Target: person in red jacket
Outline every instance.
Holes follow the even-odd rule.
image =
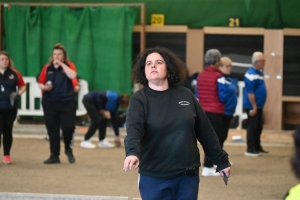
[[[218,137],[218,138],[222,138],[221,133],[222,135],[222,124],[224,112],[225,110],[224,105],[221,101],[219,97],[218,86],[218,80],[223,79],[223,74],[219,69],[221,54],[218,49],[211,49],[206,52],[205,57],[205,70],[199,73],[197,82],[198,98],[199,102],[206,114],[212,126]],[[218,176],[218,173],[215,173],[214,163],[206,156],[205,156],[203,165],[202,176]]]
[[[60,44],[56,44],[53,48],[53,52],[50,58],[50,62],[45,65],[42,70],[39,77],[39,85],[43,92],[42,103],[47,131],[50,143],[50,157],[44,161],[44,164],[51,164],[60,163],[59,155],[60,153],[60,127],[62,130],[64,143],[65,145],[65,154],[67,155],[69,163],[74,163],[75,159],[72,151],[73,145],[73,136],[75,129],[77,103],[75,86],[78,86],[77,72],[74,64],[68,60],[68,57],[64,46]]]
[[[13,63],[8,53],[2,50],[0,53],[0,147],[1,145],[1,133],[3,136],[3,146],[4,154],[3,161],[6,165],[12,163],[10,155],[10,150],[12,145],[13,139],[12,132],[13,128],[13,124],[16,118],[17,112],[17,103],[16,101],[18,96],[22,95],[26,89],[26,85],[24,81],[20,72],[14,69]],[[15,88],[18,87],[18,90]]]

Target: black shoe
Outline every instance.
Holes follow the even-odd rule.
[[[60,160],[58,156],[51,154],[49,158],[43,162],[45,163],[43,164],[56,164],[60,163]]]
[[[259,153],[263,155],[269,155],[271,153],[268,151],[266,151],[262,148],[260,148]]]
[[[75,158],[72,152],[72,149],[69,149],[65,151],[66,156],[67,155],[69,163],[75,163]]]

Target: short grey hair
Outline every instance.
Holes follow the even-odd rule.
[[[257,61],[259,60],[259,56],[264,54],[261,52],[254,52],[252,56],[252,64],[253,64]]]
[[[217,60],[218,62],[222,56],[219,50],[215,49],[211,49],[207,51],[205,55],[205,63],[206,67],[208,65],[212,65],[216,64]]]

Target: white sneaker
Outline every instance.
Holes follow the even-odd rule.
[[[245,152],[245,156],[253,157],[257,157],[261,156],[261,153],[257,152]]]
[[[100,148],[111,148],[115,146],[113,145],[106,140],[104,139],[105,140],[101,140],[98,145]]]
[[[219,176],[221,175],[217,172],[216,174],[216,169],[214,167],[208,168],[210,167],[203,167],[202,172],[202,176]]]
[[[92,144],[89,140],[85,140],[87,141],[82,141],[80,144],[81,147],[83,148],[92,149],[96,148],[96,145]]]

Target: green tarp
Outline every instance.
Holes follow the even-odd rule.
[[[73,62],[77,68],[79,78],[84,79],[88,81],[90,90],[114,90],[117,92],[131,94],[132,85],[130,78],[132,63],[132,31],[138,8],[134,7],[121,6],[117,7],[97,7],[71,8],[59,6],[42,7],[16,6],[4,7],[4,49],[7,50],[14,62],[17,69],[21,72],[23,76],[37,76],[43,66],[48,62],[52,52],[52,47],[57,43],[62,43],[65,47],[67,51],[69,59]]]
[[[205,26],[229,27],[229,18],[240,18],[240,27],[260,27],[270,29],[295,28],[300,28],[299,18],[300,20],[300,0],[129,0],[55,0],[7,0],[4,2],[37,2],[39,3],[44,2],[53,3],[57,2],[64,3],[144,3],[146,10],[146,23],[150,24],[152,14],[165,14],[165,25],[186,25],[191,28],[202,28]],[[140,24],[139,15],[136,19],[136,24]]]

